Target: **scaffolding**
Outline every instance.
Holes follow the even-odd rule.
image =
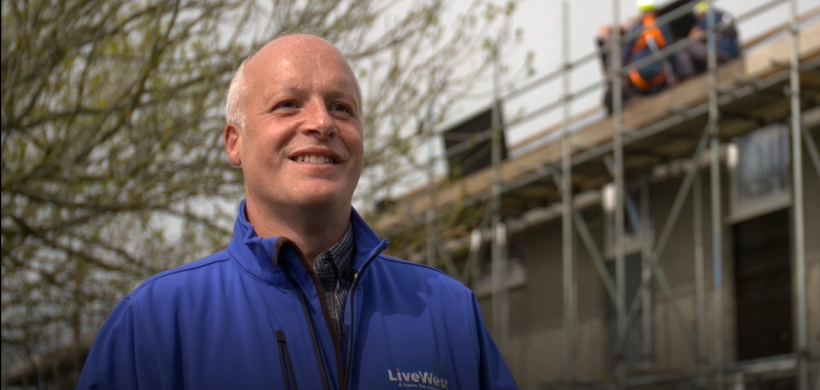
[[[490,242],[491,270],[492,331],[502,354],[509,350],[508,231],[524,229],[503,216],[520,214],[520,205],[505,204],[505,194],[530,191],[543,198],[553,198],[540,221],[561,216],[563,317],[565,335],[563,376],[554,389],[619,389],[685,384],[687,388],[742,389],[747,377],[794,377],[799,390],[820,390],[820,372],[816,372],[816,383],[810,383],[810,361],[820,361],[820,353],[809,351],[808,336],[803,170],[803,146],[820,180],[820,154],[814,139],[803,125],[801,105],[816,106],[817,101],[803,97],[801,77],[813,72],[814,86],[820,86],[820,49],[801,58],[800,40],[820,32],[818,26],[801,27],[801,23],[820,17],[820,6],[798,15],[797,0],[771,0],[734,18],[737,24],[759,16],[779,6],[789,6],[789,22],[745,43],[749,46],[767,43],[784,31],[789,35],[787,58],[762,58],[763,68],[749,71],[736,62],[717,66],[716,35],[721,29],[714,22],[713,7],[709,7],[710,28],[705,32],[709,58],[705,77],[664,91],[682,90],[693,97],[685,101],[663,102],[664,110],[637,114],[623,103],[621,79],[629,72],[667,58],[697,42],[687,38],[671,44],[651,56],[626,66],[621,62],[622,43],[633,37],[621,35],[621,0],[613,0],[612,44],[572,61],[570,27],[571,1],[562,0],[562,52],[560,68],[514,90],[501,93],[498,51],[495,47],[491,130],[475,134],[447,152],[445,158],[464,151],[479,142],[490,140],[491,168],[460,180],[463,187],[439,190],[434,173],[435,158],[428,158],[426,195],[409,201],[405,215],[386,215],[374,224],[379,231],[398,230],[404,221],[422,219],[425,227],[425,250],[421,260],[432,266],[442,266],[448,273],[465,282],[477,274],[483,242]],[[775,115],[790,120],[792,195],[793,269],[796,344],[793,354],[733,363],[726,363],[724,332],[717,330],[712,351],[707,344],[706,269],[701,171],[697,168],[706,163],[709,169],[713,282],[714,329],[724,329],[723,235],[725,220],[722,208],[721,146],[727,138],[753,130],[754,125],[722,123],[725,107],[743,105],[760,96],[781,101],[784,86],[787,92],[788,109]],[[626,171],[638,172],[653,166],[656,160],[629,162],[630,146],[660,144],[672,129],[691,138],[675,141],[683,145],[668,156],[689,159],[693,168],[686,171],[657,239],[641,230],[641,284],[631,305],[626,304],[626,268],[625,228],[627,220],[634,226],[649,226],[648,178],[641,178],[638,205],[625,192]],[[582,244],[589,253],[608,298],[616,308],[617,336],[610,361],[616,375],[609,381],[593,381],[578,374],[578,315],[577,244]],[[691,372],[630,375],[624,362],[628,336],[637,320],[643,322],[642,354],[650,355],[652,340],[651,313],[646,309],[653,298],[650,284],[655,282],[697,367]],[[692,197],[694,242],[694,330],[678,309],[676,297],[660,261],[690,192]],[[546,153],[523,156],[517,164],[503,164],[502,155],[504,130],[560,109],[562,115],[555,142],[541,147]],[[614,227],[614,279],[607,270],[606,263],[580,210],[601,200],[596,191],[612,180],[615,192]],[[468,255],[459,271],[437,226],[446,206],[457,200],[463,207],[484,208],[480,222],[454,240],[468,248]],[[557,79],[562,82],[560,98],[520,117],[505,121],[501,114],[503,102],[521,96]],[[609,86],[612,92],[612,115],[591,125],[587,114],[573,115],[571,103]],[[572,71],[611,52],[612,65],[603,80],[572,90]],[[667,23],[689,12],[701,0],[692,0],[657,18],[657,24]],[[430,103],[425,123],[429,157],[438,134],[432,128],[434,102]],[[76,361],[76,348],[56,351],[53,361]],[[86,351],[93,340],[84,340],[82,344]],[[760,109],[760,105],[749,104],[748,110]],[[35,366],[46,366],[47,356]],[[659,94],[648,99],[664,99]]]
[[[757,45],[784,31],[791,35],[788,62],[771,58],[768,71],[749,76],[737,63],[718,66],[716,35],[724,28],[714,22],[714,7],[708,7],[709,28],[704,32],[708,53],[706,77],[691,89],[706,88],[707,99],[668,106],[667,111],[649,118],[626,120],[621,81],[630,71],[664,59],[696,43],[698,39],[682,39],[629,66],[622,64],[621,45],[631,36],[621,36],[620,0],[613,0],[612,43],[603,51],[612,55],[612,67],[603,80],[573,91],[571,87],[572,70],[595,60],[603,53],[595,52],[572,61],[570,50],[570,1],[562,0],[562,62],[559,69],[502,96],[499,85],[497,49],[494,53],[496,63],[493,79],[492,128],[469,138],[446,153],[446,157],[490,139],[492,166],[476,177],[463,179],[459,191],[468,195],[457,200],[465,207],[486,207],[479,225],[456,240],[470,248],[462,270],[457,270],[434,222],[445,213],[440,209],[457,197],[436,190],[431,158],[426,197],[410,200],[402,219],[414,218],[415,210],[426,210],[426,263],[438,267],[466,282],[478,266],[482,241],[491,242],[492,316],[491,327],[500,350],[505,354],[509,346],[507,228],[505,221],[504,194],[538,187],[540,194],[560,195],[560,203],[551,204],[552,215],[562,217],[563,319],[565,338],[563,379],[555,388],[571,389],[590,388],[625,389],[644,385],[687,382],[694,388],[724,389],[729,384],[742,389],[744,375],[786,371],[795,377],[798,390],[809,390],[809,362],[819,358],[811,354],[808,347],[802,144],[820,177],[820,159],[814,141],[802,124],[801,73],[817,72],[820,62],[815,53],[800,61],[801,22],[820,16],[820,6],[798,15],[797,0],[772,0],[735,18],[736,24],[754,18],[779,5],[789,6],[789,22],[752,42]],[[794,353],[770,359],[732,364],[726,363],[723,331],[716,331],[712,364],[707,363],[705,262],[700,174],[698,167],[708,160],[710,180],[714,316],[714,329],[724,330],[723,277],[724,214],[721,208],[721,140],[752,130],[748,125],[723,127],[721,115],[724,108],[786,86],[789,104],[790,133],[792,147],[793,277],[795,291],[796,345]],[[626,296],[624,229],[627,220],[635,226],[648,223],[648,179],[641,180],[640,203],[637,207],[625,193],[625,170],[638,171],[652,166],[653,162],[625,164],[626,146],[657,141],[666,131],[706,123],[676,155],[689,158],[694,168],[687,171],[656,241],[646,233],[642,239],[642,272],[637,297],[627,308]],[[609,298],[614,302],[617,315],[617,337],[613,359],[615,376],[611,382],[595,382],[580,378],[577,371],[578,323],[575,233],[589,252]],[[652,343],[650,315],[640,308],[652,300],[650,283],[656,283],[676,322],[697,366],[690,376],[680,374],[631,376],[627,373],[624,352],[630,330],[638,319],[644,322],[644,354]],[[660,260],[690,190],[693,194],[694,224],[695,330],[685,321]],[[550,150],[561,159],[532,158],[529,164],[502,167],[501,151],[503,130],[561,108],[560,143]],[[614,238],[615,276],[613,280],[580,211],[590,198],[577,189],[582,182],[587,190],[601,187],[601,174],[588,174],[590,165],[605,165],[605,177],[615,183]],[[587,133],[579,132],[572,114],[571,102],[598,91],[609,83],[612,93],[612,114]],[[522,95],[558,78],[563,82],[561,98],[525,115],[504,123],[501,112],[502,101]],[[699,1],[693,0],[658,18],[657,23],[667,23],[691,11]],[[595,133],[610,137],[604,142],[596,142]],[[380,229],[398,224],[387,221]],[[813,388],[820,389],[820,374]],[[437,136],[430,126],[427,136]]]

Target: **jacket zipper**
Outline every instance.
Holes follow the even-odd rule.
[[[292,362],[288,351],[285,336],[282,331],[275,331],[276,335],[283,378],[285,385],[285,389],[290,390],[298,390]]]
[[[330,390],[330,384],[329,386],[327,375],[323,361],[313,325],[306,302],[306,299],[302,290],[292,278],[288,274],[288,277],[294,286],[300,301],[306,320],[308,327],[308,331],[311,337],[314,349],[314,354],[316,358],[323,385],[323,389]]]
[[[352,366],[352,358],[354,346],[354,337],[355,329],[354,324],[355,316],[354,309],[355,301],[354,297],[356,289],[360,280],[359,276],[385,248],[386,242],[382,241],[377,249],[371,257],[367,259],[358,272],[354,272],[354,279],[349,292],[348,297],[350,304],[350,329],[348,337],[349,342],[348,343],[347,358],[345,371],[340,388],[343,390],[347,390],[349,385]]]
[[[323,290],[317,276],[299,248],[294,245],[294,249],[301,264],[311,277],[317,292],[321,309],[330,333],[334,346],[334,350],[337,363],[337,368],[340,378],[342,374],[341,359],[341,345],[340,338],[336,333],[330,322],[326,301]],[[324,390],[330,390],[330,386],[325,367],[322,358],[321,351],[307,305],[304,293],[294,279],[285,271],[285,274],[297,292],[308,326],[308,328],[314,348],[314,352],[320,372]]]
[[[338,343],[334,342],[334,347],[336,354],[340,380],[340,389],[347,390],[351,365],[353,345],[354,321],[354,313],[353,296],[359,280],[359,276],[372,261],[384,250],[387,245],[387,240],[380,241],[379,246],[372,251],[372,255],[367,259],[358,272],[354,273],[354,280],[348,295],[351,303],[351,328],[348,346],[348,355],[347,366],[344,372],[341,372],[341,342]],[[314,353],[316,357],[324,389],[330,390],[326,371],[323,362],[319,345],[316,336],[314,327],[307,307],[306,300],[303,292],[296,282],[285,271],[285,274],[297,292],[308,326],[314,348]],[[304,256],[298,248],[294,247],[302,264],[311,276],[317,289],[322,310],[328,326],[332,339],[339,340],[338,335],[334,336],[336,332],[330,324],[324,294],[315,272],[311,271]]]

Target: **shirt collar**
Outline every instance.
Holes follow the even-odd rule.
[[[335,274],[337,271],[340,276],[345,275],[347,270],[352,269],[352,260],[354,256],[354,250],[355,248],[351,224],[348,224],[348,227],[343,238],[329,249],[318,256],[315,262],[314,268],[320,278],[325,274]]]

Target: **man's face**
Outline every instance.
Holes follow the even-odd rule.
[[[266,46],[246,64],[246,93],[242,108],[245,116],[245,131],[235,131],[235,151],[232,152],[230,137],[226,128],[226,144],[231,162],[242,166],[248,197],[269,207],[334,206],[348,207],[362,171],[363,147],[360,95],[356,79],[343,57],[330,44],[315,37],[295,36],[280,39]]]

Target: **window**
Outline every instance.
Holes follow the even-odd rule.
[[[736,330],[735,334],[737,359],[742,361],[794,352],[793,329],[792,295],[791,240],[789,225],[789,212],[786,208],[747,220],[733,225],[734,247],[734,266]]]
[[[789,127],[785,124],[775,123],[744,135],[734,138],[727,148],[727,164],[730,170],[731,190],[730,212],[732,221],[741,221],[789,206],[791,199],[790,155]]]

